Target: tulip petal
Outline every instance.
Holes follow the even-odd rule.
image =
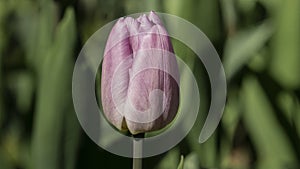
[[[136,19],[129,17],[119,19],[113,28],[108,38],[104,54],[104,58],[102,68],[102,81],[101,86],[102,90],[102,103],[105,116],[112,124],[120,130],[127,129],[133,134],[141,133],[161,129],[173,120],[176,115],[179,103],[179,74],[178,67],[171,42],[167,32],[159,18],[153,11],[148,15],[143,15]]]
[[[152,11],[150,12],[148,18],[149,16],[149,20],[158,25],[162,25],[162,23],[160,19],[155,13],[155,12]]]
[[[121,130],[123,129],[127,129],[126,125],[124,125],[124,118],[121,113],[117,109],[111,90],[114,89],[119,97],[116,97],[122,100],[125,100],[127,94],[127,90],[129,82],[129,77],[128,70],[131,66],[132,58],[132,50],[130,46],[129,32],[125,23],[124,18],[120,18],[113,28],[107,41],[106,47],[105,49],[103,62],[102,67],[102,74],[101,91],[103,110],[106,117],[114,126]],[[120,81],[117,83],[112,83],[113,77],[114,75]],[[121,102],[120,100],[116,103]],[[112,84],[115,84],[113,87]]]
[[[174,57],[173,55],[168,55],[168,52],[153,52],[152,53],[150,49],[147,55],[146,52],[139,52],[140,55],[135,58],[132,70],[133,77],[130,77],[130,81],[129,85],[128,92],[127,104],[133,105],[136,110],[125,108],[125,116],[128,127],[131,133],[137,133],[145,131],[151,131],[159,129],[163,127],[171,121],[175,117],[177,110],[179,102],[179,87],[177,81],[175,80],[177,72],[176,69],[166,69],[171,65],[176,65],[176,60],[172,63],[169,58]],[[173,73],[174,77],[170,75]],[[133,118],[138,120],[132,120]]]

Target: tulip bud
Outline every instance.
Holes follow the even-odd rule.
[[[102,104],[104,113],[108,121],[113,125],[120,130],[128,130],[133,134],[143,133],[161,129],[170,123],[176,115],[179,103],[179,74],[178,67],[171,42],[166,30],[159,18],[153,11],[148,15],[143,15],[136,19],[130,17],[120,18],[113,27],[108,38],[105,49],[102,69],[101,90]]]

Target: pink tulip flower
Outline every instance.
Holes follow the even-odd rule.
[[[175,117],[177,113],[179,104],[179,72],[174,51],[169,36],[160,19],[154,12],[150,12],[149,15],[143,15],[136,19],[129,17],[120,18],[113,27],[107,40],[102,67],[101,90],[101,95],[103,110],[108,121],[119,130],[128,130],[133,134],[144,133],[161,129],[170,123]]]

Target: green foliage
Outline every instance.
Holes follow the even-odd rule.
[[[183,169],[184,163],[184,157],[182,155],[178,166],[177,169]]]
[[[226,43],[224,50],[224,66],[227,77],[230,80],[234,75],[236,73],[246,64],[248,63],[251,58],[251,57],[255,56],[256,53],[264,47],[267,41],[268,40],[269,40],[271,36],[273,31],[269,21],[249,30],[244,30],[241,32],[239,32],[232,37],[230,37]]]
[[[201,96],[200,110],[195,125],[184,140],[165,154],[144,159],[144,168],[171,169],[229,168],[236,169],[260,169],[264,168],[279,169],[284,168],[295,169],[300,167],[300,63],[300,0],[133,0],[62,0],[0,0],[0,169],[37,169],[122,168],[130,168],[131,159],[115,156],[97,147],[86,135],[81,133],[80,126],[73,108],[71,89],[72,72],[76,57],[87,39],[103,25],[124,15],[152,10],[176,15],[189,21],[202,30],[213,43],[223,62],[228,82],[227,101],[223,118],[218,129],[210,139],[203,144],[198,144],[198,138],[210,105],[210,88],[208,76],[202,63],[189,48],[177,40],[172,39],[175,52],[192,70],[196,78]],[[189,83],[184,77],[185,72],[182,72],[181,83],[185,85]],[[116,139],[99,134],[109,143]],[[190,92],[189,87],[180,92]],[[186,100],[193,98],[180,98]]]
[[[260,150],[258,154],[260,158],[258,162],[258,168],[263,168],[270,167],[276,169],[282,168],[284,166],[288,166],[296,163],[295,155],[292,148],[287,136],[277,123],[278,123],[271,106],[267,98],[259,84],[257,80],[253,77],[249,77],[244,80],[241,96],[244,98],[243,100],[245,107],[245,112],[243,116],[247,128],[255,144],[258,148]]]
[[[196,153],[192,153],[188,155],[184,160],[184,165],[183,169],[199,169],[199,159]]]
[[[299,46],[300,42],[300,22],[299,18],[300,14],[300,0],[292,0],[290,1],[283,1],[281,4],[281,8],[275,18],[277,22],[275,22],[276,29],[276,33],[274,36],[273,49],[273,53],[274,57],[271,61],[270,70],[273,77],[281,84],[288,88],[292,88],[293,89],[298,88],[300,84],[300,80],[299,75],[295,72],[300,72],[300,58],[299,56],[300,50]]]
[[[176,148],[168,152],[161,162],[160,162],[156,168],[157,169],[173,168],[176,169],[177,167],[181,167],[181,166],[183,162],[183,157],[179,162],[180,154],[180,153],[178,149]],[[179,166],[176,165],[180,164],[179,165]]]
[[[36,116],[34,125],[33,138],[32,156],[33,160],[32,165],[33,168],[47,168],[56,169],[60,168],[61,161],[63,153],[62,151],[61,144],[63,136],[64,118],[65,114],[70,110],[71,102],[71,90],[70,88],[71,84],[72,62],[72,57],[75,40],[75,18],[73,10],[70,8],[66,10],[64,17],[58,26],[55,35],[54,43],[48,47],[48,51],[44,51],[45,57],[42,62],[42,68],[38,85],[37,98]],[[58,95],[58,93],[65,93],[62,95]],[[69,117],[65,117],[65,119],[69,119]],[[53,69],[54,65],[56,69]]]

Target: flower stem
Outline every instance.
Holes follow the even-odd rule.
[[[137,157],[142,157],[143,149],[143,139],[141,138],[144,138],[144,133],[140,133],[142,134],[133,135],[134,139],[133,140],[133,169],[142,169],[142,158],[134,158]]]

